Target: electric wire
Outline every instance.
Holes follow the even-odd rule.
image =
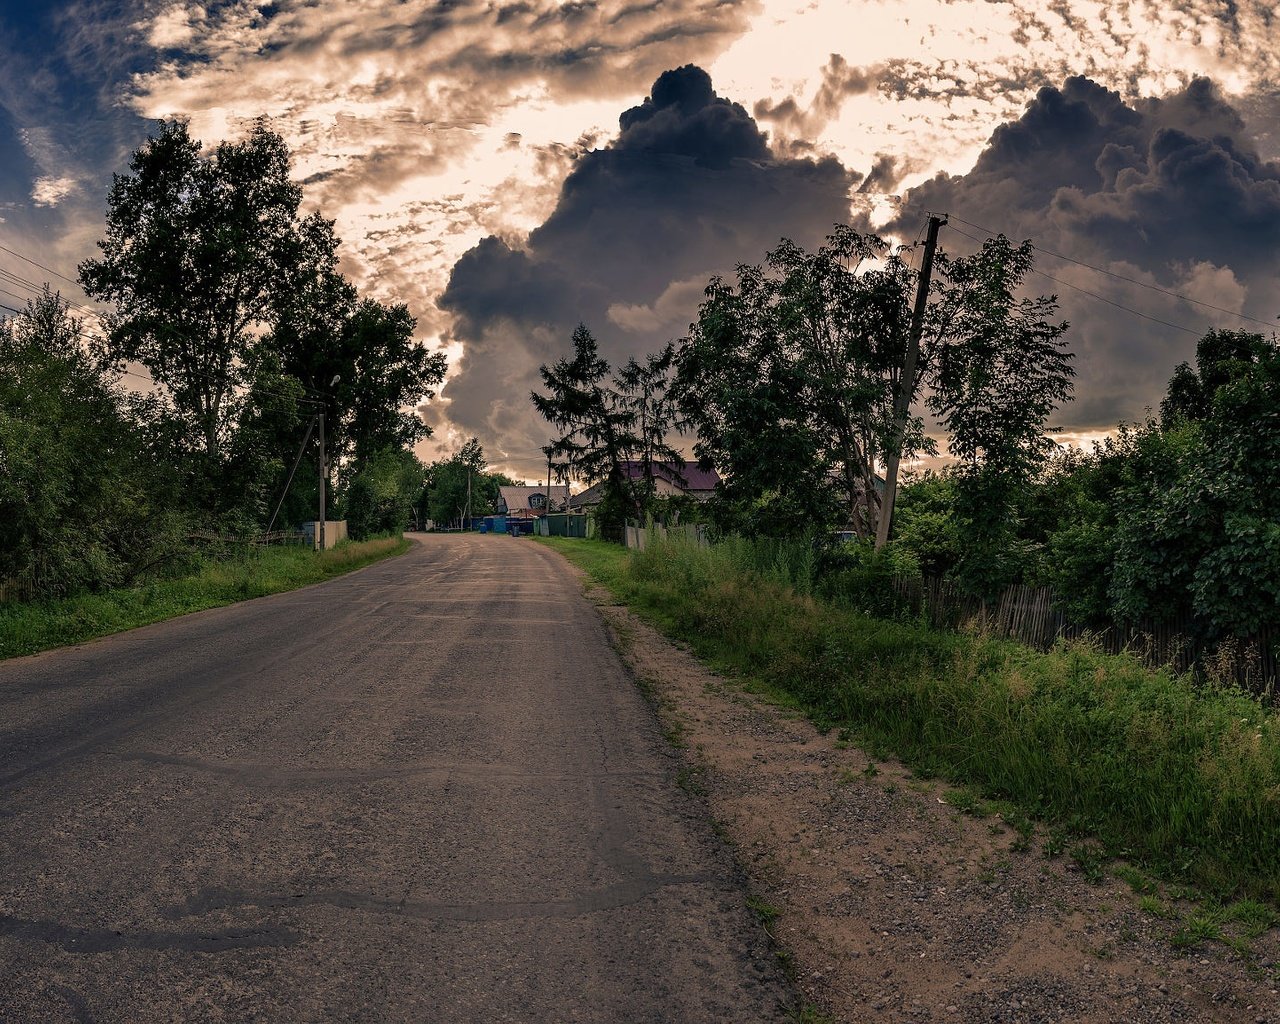
[[[261,395],[314,406],[323,406],[327,404],[312,397],[302,397],[250,386],[249,390]],[[155,379],[153,376],[125,368],[119,368],[118,373],[145,381],[153,387],[168,387]],[[95,334],[86,334],[82,328],[71,333],[82,340],[101,342],[105,339]],[[191,376],[214,383],[221,383],[214,376],[196,371],[190,371]],[[18,309],[0,302],[0,308],[20,316],[26,315],[27,311]],[[316,390],[308,388],[304,385],[300,385],[304,390],[314,394],[324,394]]]
[[[34,297],[39,297],[48,284],[38,284],[0,266],[0,279],[31,289],[37,293]],[[77,282],[38,262],[8,247],[0,245],[0,251],[8,253],[79,287]],[[72,301],[59,293],[57,297],[65,306],[94,317],[105,327],[105,320],[102,313]],[[294,396],[259,388],[259,394],[284,400],[294,400],[305,404],[316,405],[326,404],[311,398]],[[147,381],[153,386],[163,386],[150,375],[122,368],[123,374]],[[81,339],[101,342],[103,339],[93,334],[86,335],[81,328],[73,333]],[[21,316],[27,312],[0,302],[0,308]],[[218,384],[217,378],[191,370],[191,375]],[[5,289],[0,289],[4,293],[20,299],[32,297],[18,295]],[[300,385],[306,391],[322,395],[319,391]]]
[[[1198,299],[1094,265],[1085,261],[1051,250],[1032,240],[1032,246],[1037,252],[1090,270],[1096,273],[1194,305],[1200,306],[1245,321],[1274,329],[1276,324]],[[946,215],[950,220],[960,223],[993,237],[997,234],[1008,234],[968,220],[948,210]],[[1065,282],[1058,282],[1108,302],[1110,301],[1086,290]],[[900,199],[900,205],[922,210],[920,205],[905,199]],[[1123,309],[1128,308],[1113,302],[1111,304]],[[952,225],[953,229],[965,235]],[[1043,272],[1035,271],[1047,277]]]
[[[1065,287],[1070,288],[1114,307],[1163,326],[1199,337],[1203,332],[1158,318],[1129,307],[1084,288],[1060,279],[1033,267],[1031,272]],[[952,227],[952,231],[981,244],[983,240],[960,229]]]
[[[47,286],[47,282],[42,285],[0,266],[0,279],[5,281],[30,290],[35,293],[32,298],[39,297]],[[87,315],[93,316],[103,323],[103,315],[98,311],[69,299],[57,292],[58,296],[67,306]]]
[[[79,282],[56,271],[19,252],[2,245],[0,245],[0,250],[14,256],[23,261],[30,264],[80,288]]]

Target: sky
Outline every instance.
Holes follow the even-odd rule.
[[[549,432],[528,401],[540,365],[567,353],[573,326],[585,321],[613,361],[650,351],[687,331],[709,277],[761,259],[783,237],[815,247],[835,223],[853,222],[905,241],[917,237],[929,210],[952,215],[940,244],[961,253],[994,230],[1039,244],[1035,291],[1058,294],[1077,368],[1076,399],[1055,417],[1063,437],[1086,441],[1157,406],[1168,377],[1208,326],[1270,330],[1280,312],[1280,19],[1263,0],[439,0],[212,0],[0,0],[0,245],[48,267],[45,271],[0,250],[0,268],[84,299],[68,280],[102,234],[106,187],[161,118],[184,117],[207,146],[242,134],[262,114],[289,144],[307,207],[336,220],[346,274],[369,296],[408,304],[423,344],[447,351],[451,371],[439,397],[421,410],[436,432],[419,453],[430,459],[477,435],[496,466],[534,479]],[[0,279],[0,303],[19,305],[29,288]]]

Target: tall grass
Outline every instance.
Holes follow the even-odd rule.
[[[144,586],[47,601],[0,604],[0,658],[9,658],[72,644],[192,612],[293,589],[351,571],[406,550],[410,541],[394,537],[344,544],[318,554],[309,548],[264,548],[205,560],[198,570],[181,577],[151,582]]]
[[[718,667],[783,692],[822,725],[843,727],[877,749],[894,752],[919,772],[982,788],[988,796],[1010,801],[1037,818],[1100,841],[1108,852],[1218,896],[1246,896],[1280,902],[1280,719],[1243,692],[1198,688],[1190,678],[1146,667],[1132,657],[1103,655],[1081,643],[1063,643],[1047,654],[992,636],[937,631],[918,622],[873,618],[850,607],[839,591],[842,572],[821,579],[805,545],[732,541],[707,549],[672,540],[631,555],[617,549],[607,584],[651,619]]]

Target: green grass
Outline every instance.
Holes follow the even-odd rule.
[[[629,552],[619,545],[598,540],[555,537],[533,537],[533,541],[551,548],[562,553],[590,576],[616,593],[623,589],[628,578]]]
[[[209,561],[193,574],[130,588],[49,601],[0,605],[0,658],[10,658],[77,643],[189,613],[297,588],[349,572],[407,550],[410,542],[400,537],[344,544],[319,554],[307,548],[271,548],[252,551],[240,557]]]
[[[1280,716],[1241,692],[1198,690],[1191,679],[1147,668],[1131,657],[1103,655],[1083,644],[1064,644],[1046,654],[994,637],[934,630],[918,622],[869,618],[839,599],[819,600],[811,560],[801,545],[729,543],[707,549],[672,541],[635,554],[602,542],[559,540],[551,543],[661,630],[687,643],[710,664],[753,685],[784,695],[823,728],[841,727],[872,751],[891,751],[923,776],[938,777],[989,799],[1009,802],[1029,818],[1046,823],[1054,853],[1067,851],[1086,877],[1098,878],[1104,862],[1117,856],[1167,882],[1193,886],[1215,900],[1280,901]]]

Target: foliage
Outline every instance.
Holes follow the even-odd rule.
[[[241,410],[243,386],[258,328],[270,319],[274,292],[284,283],[297,248],[299,189],[289,178],[289,153],[282,139],[259,121],[243,143],[223,142],[205,159],[183,120],[168,121],[132,156],[129,175],[115,175],[108,197],[107,235],[99,244],[103,256],[81,264],[81,281],[90,296],[116,304],[102,356],[109,362],[139,361],[169,393],[176,413],[200,440],[203,455],[216,461]]]
[[[1162,405],[1162,438],[1172,451],[1161,476],[1127,492],[1126,513],[1121,516],[1111,598],[1117,615],[1128,620],[1194,615],[1203,634],[1248,636],[1280,622],[1280,428],[1275,411],[1280,405],[1280,352],[1261,336],[1244,332],[1209,331],[1197,346],[1197,370],[1179,366]]]
[[[761,274],[743,267],[738,292],[717,278],[709,285],[695,324],[677,352],[677,398],[687,423],[697,431],[694,449],[701,465],[717,467],[722,481],[707,511],[724,532],[736,531],[752,536],[789,536],[838,517],[838,500],[831,483],[821,436],[798,401],[804,389],[801,370],[784,354],[778,334],[756,316],[743,292],[763,287]]]
[[[910,552],[923,575],[933,577],[948,576],[959,560],[962,540],[955,516],[955,483],[952,475],[929,472],[915,480],[904,483],[897,498],[894,512],[893,531],[894,543]]]
[[[656,467],[665,466],[679,476],[684,464],[683,457],[668,443],[668,435],[679,418],[669,384],[675,359],[674,346],[669,343],[656,353],[646,356],[643,362],[631,358],[615,375],[614,388],[619,408],[629,415],[627,438],[638,466],[638,475],[628,475],[634,502],[639,512],[652,514],[657,503]]]
[[[1099,655],[1082,645],[1063,645],[1047,655],[988,637],[938,632],[915,624],[867,617],[804,594],[805,560],[798,544],[788,555],[764,545],[751,555],[740,541],[707,549],[670,541],[637,553],[618,552],[611,567],[589,569],[633,607],[721,669],[782,692],[824,727],[840,726],[932,775],[974,786],[986,796],[1011,801],[1025,813],[1076,835],[1096,837],[1106,854],[1122,854],[1147,870],[1221,895],[1280,901],[1280,854],[1273,839],[1280,827],[1280,719],[1242,694],[1228,691],[1204,693],[1187,678],[1145,668],[1131,658]],[[558,545],[573,559],[585,542]],[[775,566],[773,573],[749,567],[752,562]],[[801,584],[788,587],[786,573]]]
[[[116,376],[102,373],[82,350],[83,323],[71,317],[61,297],[46,290],[15,319],[0,322],[0,581],[14,580],[38,595],[57,595],[127,583],[168,562],[180,553],[183,518],[174,508],[171,481],[146,454],[147,438],[137,416],[148,407],[119,387]]]
[[[272,512],[293,455],[293,439],[301,433],[303,423],[298,404],[303,396],[303,388],[296,379],[282,372],[278,357],[271,350],[253,353],[246,372],[248,386],[237,423],[224,451],[225,460],[219,467],[221,480],[218,489],[225,502],[240,515],[242,531],[251,533],[258,524],[265,526]],[[308,518],[314,517],[315,502],[308,502]]]
[[[504,474],[488,472],[486,456],[477,438],[472,437],[450,458],[432,463],[426,470],[426,497],[427,517],[439,524],[446,524],[462,519],[466,511],[469,492],[471,517],[476,518],[491,514],[496,510],[500,486],[514,484],[513,480]]]
[[[962,537],[960,555],[953,576],[970,592],[991,600],[1018,577],[1015,557],[1016,513],[1022,496],[1054,446],[1043,425],[1050,414],[1070,396],[1073,372],[1062,338],[1068,325],[1049,320],[1056,309],[1056,297],[1014,298],[1033,261],[1030,242],[1015,247],[1002,235],[986,241],[978,254],[959,261],[940,256],[942,303],[952,308],[938,356],[929,404],[948,432],[948,450],[959,461],[954,478],[956,524]]]
[[[591,485],[602,484],[602,499],[596,510],[597,519],[616,530],[625,518],[643,519],[652,508],[656,493],[653,467],[663,463],[679,474],[685,462],[666,439],[676,425],[675,410],[669,391],[674,356],[670,346],[640,363],[633,359],[616,373],[599,353],[598,344],[585,325],[579,324],[572,336],[573,354],[539,370],[547,394],[531,393],[536,410],[562,434],[547,448],[553,469],[562,480],[576,475]],[[632,463],[639,463],[639,474],[631,472]]]
[[[348,482],[342,502],[350,536],[358,541],[380,534],[399,533],[413,520],[413,505],[422,490],[426,469],[417,457],[403,448],[388,447],[367,460],[362,469]]]
[[[695,450],[703,463],[716,466],[726,479],[720,519],[750,530],[785,535],[801,524],[847,522],[861,537],[874,534],[879,504],[875,470],[893,431],[892,411],[909,334],[912,275],[901,256],[880,239],[841,225],[813,255],[786,239],[766,256],[765,266],[739,266],[735,286],[713,278],[696,320],[678,352],[678,391],[682,412],[699,435]],[[903,448],[908,456],[930,447],[919,419],[910,420]],[[913,395],[919,390],[919,377],[909,388]],[[928,364],[929,342],[921,367]]]
[[[1258,366],[1274,358],[1274,345],[1258,334],[1242,331],[1211,329],[1197,342],[1196,369],[1184,362],[1176,367],[1161,405],[1161,425],[1167,429],[1180,423],[1204,421],[1211,418],[1216,395],[1225,386],[1250,377]]]
[[[54,600],[0,605],[0,658],[15,657],[84,641],[193,612],[292,589],[340,575],[408,550],[408,540],[392,538],[359,543],[344,543],[320,553],[303,547],[249,549],[217,558],[205,558],[190,567],[190,571],[178,577],[153,580],[141,586],[124,587],[95,594],[81,594]]]
[[[345,365],[341,370],[341,378],[333,393],[341,414],[335,418],[340,428],[335,456],[344,459],[355,473],[386,448],[411,448],[416,442],[429,436],[431,431],[416,413],[417,404],[434,396],[434,389],[444,379],[446,364],[443,353],[429,351],[412,338],[416,323],[404,304],[385,305],[366,299],[360,303],[348,324],[344,340]]]
[[[223,142],[205,156],[183,120],[166,122],[132,157],[129,174],[115,176],[108,198],[106,237],[99,243],[103,256],[81,264],[81,279],[88,294],[117,306],[97,354],[106,366],[140,361],[164,391],[171,462],[184,468],[184,491],[193,505],[228,528],[243,529],[264,522],[287,477],[287,464],[304,431],[297,404],[326,413],[326,445],[343,483],[355,477],[387,447],[408,448],[431,432],[414,410],[444,378],[445,357],[414,342],[415,322],[404,305],[363,300],[337,270],[339,241],[330,222],[317,213],[300,217],[301,189],[290,180],[290,156],[284,141],[259,119],[243,142]],[[289,517],[314,506],[319,473],[306,469],[296,481]]]
[[[813,526],[844,525],[863,538],[876,534],[880,500],[875,467],[899,441],[893,412],[911,329],[914,274],[898,251],[874,236],[840,226],[813,255],[787,241],[767,254],[765,266],[739,266],[733,286],[715,278],[678,354],[677,395],[685,419],[699,434],[695,449],[702,463],[717,467],[725,481],[713,511],[723,529],[783,537]],[[1008,562],[1018,497],[1049,449],[1043,421],[1070,392],[1070,357],[1059,340],[1067,325],[1050,322],[1054,298],[1015,299],[1032,259],[1030,245],[1014,246],[1001,235],[965,259],[938,255],[938,281],[923,312],[916,376],[904,389],[914,399],[928,382],[931,407],[950,432],[949,445],[962,464],[953,486],[954,507],[949,521],[914,524],[953,535],[938,543],[956,548],[948,567],[972,589],[989,595],[1017,572]],[[905,458],[935,450],[919,418],[910,418],[901,441]]]

